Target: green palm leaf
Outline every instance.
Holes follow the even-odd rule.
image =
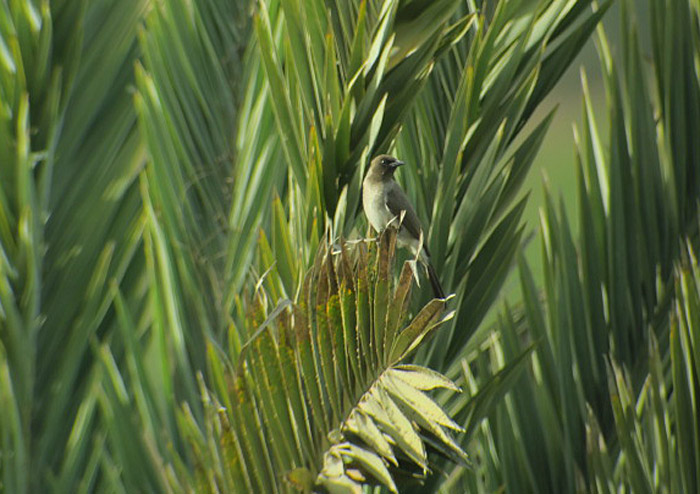
[[[247,326],[259,328],[243,348],[236,371],[216,352],[209,353],[210,365],[216,386],[215,393],[203,389],[207,409],[203,432],[187,412],[180,418],[189,434],[196,465],[214,466],[214,474],[204,481],[188,474],[177,481],[207,491],[241,492],[246,484],[251,491],[288,492],[298,489],[309,492],[315,484],[333,492],[357,492],[364,483],[382,484],[393,492],[410,477],[415,482],[426,475],[430,464],[429,451],[436,451],[459,462],[466,462],[466,455],[448,432],[462,430],[425,391],[441,388],[459,390],[450,380],[424,367],[399,365],[423,339],[452,316],[442,314],[445,302],[434,300],[407,323],[407,312],[387,311],[387,300],[405,297],[411,288],[412,276],[402,276],[395,287],[391,267],[394,263],[395,233],[390,230],[380,237],[378,248],[361,243],[336,245],[324,242],[305,281],[296,303],[283,303],[269,313],[270,297],[260,290],[252,296]]]
[[[502,482],[509,486],[524,486],[533,491],[600,489],[615,492],[626,488],[636,492],[694,489],[695,452],[697,445],[694,428],[685,419],[694,408],[690,383],[685,380],[688,357],[681,357],[684,328],[672,301],[679,296],[679,280],[690,280],[673,267],[687,256],[685,242],[697,248],[697,202],[700,195],[695,173],[699,160],[686,158],[696,152],[686,135],[700,128],[697,94],[700,87],[693,61],[700,49],[696,32],[698,13],[692,2],[681,2],[664,11],[665,2],[651,2],[656,15],[651,26],[655,74],[668,70],[668,57],[677,57],[673,79],[651,78],[645,66],[634,22],[624,23],[621,64],[614,63],[605,33],[599,30],[599,51],[605,79],[610,135],[607,143],[601,136],[584,74],[583,127],[575,133],[577,144],[580,233],[575,235],[563,207],[548,194],[542,217],[542,248],[545,268],[542,292],[538,290],[524,261],[520,267],[524,317],[518,312],[509,316],[518,323],[501,325],[507,359],[515,359],[529,339],[538,342],[532,367],[511,394],[509,405],[493,415],[488,438],[498,446],[484,453],[509,464],[502,471]],[[674,445],[658,437],[670,430],[670,420],[682,421],[689,432]],[[677,38],[684,48],[671,55],[667,36]],[[670,376],[683,381],[669,400]],[[694,88],[680,90],[677,79]],[[628,4],[623,3],[623,17],[629,18]],[[677,419],[669,410],[679,405]],[[654,429],[647,428],[648,421],[655,421]]]
[[[144,160],[144,151],[135,125],[136,117],[127,88],[133,81],[130,70],[137,53],[135,36],[147,3],[139,0],[110,5],[106,1],[54,2],[4,2],[0,8],[0,101],[0,330],[0,367],[2,374],[2,401],[10,412],[1,422],[0,482],[4,491],[21,493],[42,491],[51,483],[58,491],[94,485],[102,455],[103,435],[95,435],[98,411],[94,348],[116,331],[116,319],[109,309],[112,299],[111,284],[123,284],[129,293],[129,305],[141,306],[140,271],[144,263],[138,252],[142,228],[136,179]]]
[[[587,447],[592,454],[589,459],[589,469],[592,482],[612,490],[620,486],[639,492],[691,492],[699,486],[697,477],[700,446],[700,430],[695,419],[698,412],[698,369],[700,364],[697,348],[700,299],[698,269],[694,254],[689,250],[688,257],[673,270],[678,294],[669,316],[670,330],[669,335],[670,359],[662,358],[660,345],[655,336],[651,335],[647,353],[649,372],[641,389],[636,391],[630,374],[614,361],[608,369],[610,378],[609,392],[613,410],[615,431],[620,443],[619,447],[609,446],[593,411],[589,411],[587,431]],[[616,464],[622,468],[612,468]]]

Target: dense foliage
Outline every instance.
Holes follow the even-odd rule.
[[[700,4],[695,0],[651,0],[651,56],[642,54],[629,2],[622,1],[622,52],[615,58],[600,27],[596,35],[605,82],[610,138],[601,137],[583,76],[584,124],[577,134],[579,233],[550,193],[542,209],[541,234],[544,275],[537,280],[522,258],[524,179],[535,160],[553,114],[533,122],[533,114],[595,30],[611,3],[582,1],[260,0],[251,3],[214,0],[4,0],[0,13],[0,492],[368,492],[698,492],[700,480],[700,273],[697,267],[700,172]],[[399,178],[415,204],[449,299],[435,301],[390,232],[374,240],[360,209],[361,181],[371,155],[390,150],[408,163]],[[503,308],[495,328],[484,323],[515,263],[521,279],[520,301]]]

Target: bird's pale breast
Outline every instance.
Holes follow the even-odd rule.
[[[378,188],[382,191],[375,191],[366,187],[363,191],[363,207],[370,223],[375,230],[380,231],[384,230],[388,223],[393,217],[386,204],[385,189],[384,187]],[[370,193],[371,190],[376,193]]]
[[[369,188],[363,189],[363,208],[368,219],[373,228],[378,232],[383,231],[389,223],[395,217],[387,206],[386,188],[382,187],[382,191],[373,193],[369,192]],[[397,243],[399,247],[407,247],[415,254],[419,245],[419,241],[408,232],[404,226],[399,231],[397,239]],[[427,259],[425,253],[421,250],[421,259]],[[396,223],[400,218],[396,218]]]

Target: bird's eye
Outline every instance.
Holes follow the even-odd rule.
[[[381,163],[384,165],[386,165],[388,162],[389,161],[385,158],[383,158]]]

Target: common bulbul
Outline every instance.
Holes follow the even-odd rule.
[[[436,273],[430,261],[430,255],[419,219],[407,197],[394,178],[395,170],[404,163],[389,155],[379,155],[373,159],[363,183],[363,209],[372,227],[378,232],[382,232],[390,223],[399,227],[397,238],[398,247],[408,247],[415,257],[419,248],[420,252],[417,256],[426,268],[435,297],[445,299],[444,293]],[[421,247],[421,235],[424,241]]]

